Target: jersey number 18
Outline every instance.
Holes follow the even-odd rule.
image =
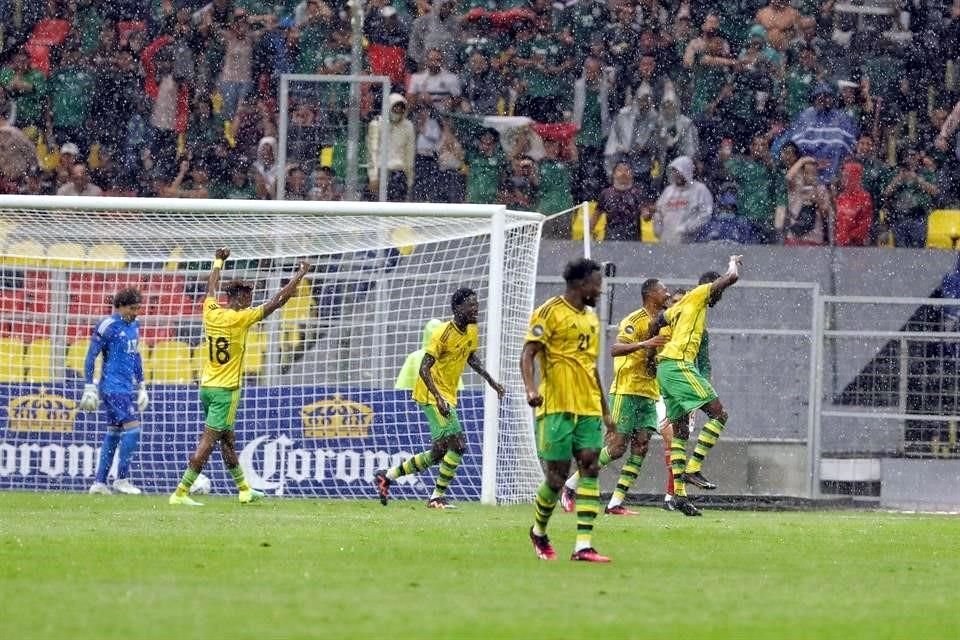
[[[224,365],[228,363],[231,357],[229,351],[230,343],[228,339],[224,337],[215,338],[208,336],[208,347],[209,361]]]

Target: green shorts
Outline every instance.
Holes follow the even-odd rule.
[[[616,431],[629,436],[642,429],[656,431],[658,426],[656,403],[653,399],[638,395],[630,394],[610,394],[609,401],[612,415],[617,422]]]
[[[217,431],[224,431],[233,429],[240,397],[240,389],[231,389],[215,387],[200,387],[200,397],[206,426]]]
[[[429,404],[419,404],[427,418],[430,427],[432,440],[436,441],[443,438],[451,436],[455,436],[463,432],[455,407],[448,405],[450,410],[450,415],[447,417],[442,416],[435,405]]]
[[[698,409],[718,397],[710,382],[702,376],[696,366],[692,363],[670,359],[665,359],[658,362],[657,373],[657,380],[665,403],[667,417],[671,422]]]
[[[538,417],[536,423],[536,435],[538,454],[543,461],[569,461],[576,451],[591,449],[599,450],[603,447],[602,416],[581,416],[571,413],[552,413]]]

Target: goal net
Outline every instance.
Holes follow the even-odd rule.
[[[468,452],[449,493],[453,498],[514,503],[531,498],[541,476],[518,366],[527,320],[532,309],[541,216],[495,206],[358,203],[205,201],[4,196],[0,197],[0,246],[2,250],[0,361],[0,489],[84,490],[91,484],[106,423],[102,414],[79,411],[85,353],[94,324],[112,312],[109,297],[123,287],[137,286],[142,293],[140,343],[152,405],[142,414],[143,434],[130,479],[150,493],[172,491],[203,428],[197,381],[208,352],[201,321],[201,306],[213,254],[220,245],[232,249],[222,279],[239,277],[255,282],[254,305],[267,301],[291,276],[302,258],[317,265],[287,305],[250,331],[243,367],[245,375],[236,426],[241,461],[251,485],[275,494],[338,498],[373,498],[372,474],[429,447],[430,428],[407,390],[394,388],[406,356],[421,348],[428,320],[450,318],[450,295],[460,286],[475,288],[481,301],[480,354],[490,372],[509,390],[502,403],[468,367],[457,406],[468,439]],[[428,473],[399,479],[394,492],[399,498],[427,498],[435,476]],[[205,469],[216,493],[233,491],[218,452]]]

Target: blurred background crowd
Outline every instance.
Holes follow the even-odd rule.
[[[278,160],[278,87],[281,74],[378,74],[392,79],[385,123],[373,85],[365,86],[359,139],[362,197],[375,198],[380,186],[378,160],[386,157],[389,201],[499,203],[549,214],[590,201],[588,225],[597,239],[696,242],[925,246],[932,212],[960,203],[960,0],[724,0],[370,0],[356,8],[346,0],[0,0],[0,193],[333,200],[346,197],[343,93],[339,87],[290,99],[286,163]],[[545,226],[547,237],[568,237],[582,226],[561,215]],[[389,127],[389,150],[378,154],[379,129]]]

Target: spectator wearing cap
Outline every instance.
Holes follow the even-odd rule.
[[[840,94],[840,109],[850,117],[860,131],[868,129],[873,116],[873,102],[870,93],[870,87],[869,78],[864,77],[859,84],[843,78],[837,82]]]
[[[611,85],[610,78],[604,72],[599,59],[589,55],[584,62],[582,75],[574,82],[573,122],[578,128],[576,140],[578,160],[577,176],[575,182],[578,201],[588,201],[593,200],[606,180],[603,164],[603,149],[612,124]]]
[[[16,106],[16,120],[13,124],[22,129],[32,126],[42,129],[45,124],[45,115],[46,78],[41,72],[31,68],[28,53],[22,49],[15,53],[9,66],[0,69],[0,88],[3,88]]]
[[[416,148],[416,135],[413,124],[407,117],[407,102],[401,94],[394,93],[389,95],[390,112],[388,124],[389,129],[388,142],[389,146],[386,153],[388,182],[387,187],[387,200],[393,202],[406,201],[415,176],[414,171],[414,163]],[[369,191],[375,196],[379,192],[380,166],[380,127],[384,126],[379,116],[369,123],[367,133]]]
[[[694,168],[692,158],[681,156],[672,161],[668,166],[667,173],[669,182],[657,201],[653,219],[655,232],[662,244],[673,244],[690,243],[695,241],[701,229],[711,219],[713,208],[713,198],[708,188],[701,182],[694,180]]]
[[[835,92],[832,85],[825,83],[819,83],[812,93],[812,105],[798,115],[790,127],[789,139],[793,141],[804,155],[812,157],[817,161],[821,183],[830,184],[836,178],[841,161],[851,153],[859,133],[857,126],[847,114],[835,107]]]
[[[102,195],[102,190],[96,185],[90,182],[86,166],[81,163],[75,163],[70,170],[70,181],[60,187],[57,191],[57,195],[62,196],[98,196]]]
[[[442,52],[444,59],[444,64],[449,67],[456,63],[457,45],[460,38],[460,24],[458,16],[453,11],[455,4],[454,0],[434,0],[428,13],[415,19],[411,29],[407,54],[413,64],[413,68],[422,68],[425,63],[427,54],[432,49],[438,49]]]
[[[55,183],[57,188],[70,182],[71,178],[70,176],[72,167],[79,161],[80,151],[77,145],[71,142],[67,142],[60,147],[58,160],[55,168],[56,178]]]

